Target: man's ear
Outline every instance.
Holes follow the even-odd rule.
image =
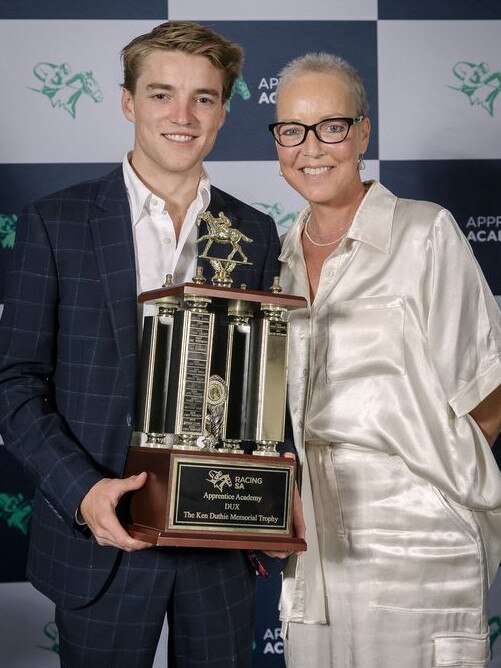
[[[122,110],[126,118],[130,121],[134,123],[135,122],[134,103],[134,99],[132,93],[126,88],[122,87],[122,91],[121,102]]]
[[[226,112],[227,114],[226,107],[226,101],[222,103],[221,114],[220,121],[218,127],[218,131],[222,127],[225,121],[226,117]]]

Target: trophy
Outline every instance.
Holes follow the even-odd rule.
[[[288,353],[288,319],[290,310],[304,307],[306,303],[302,297],[281,294],[278,276],[268,292],[247,290],[245,284],[234,289],[231,273],[238,264],[250,265],[241,245],[253,241],[231,225],[228,217],[221,212],[217,218],[207,211],[199,217],[207,224],[207,233],[199,237],[198,244],[206,243],[198,257],[206,259],[215,272],[209,286],[199,265],[192,282],[174,285],[169,275],[162,287],[139,295],[138,302],[156,305],[156,314],[145,316],[142,342],[136,429],[144,435],[142,445],[130,445],[124,476],[148,472],[145,486],[130,495],[126,509],[125,525],[133,537],[161,546],[216,547],[293,551],[305,549],[305,541],[294,536],[292,511],[296,466],[294,459],[279,456],[277,446],[284,438]],[[214,244],[230,244],[231,250],[225,258],[208,255]]]

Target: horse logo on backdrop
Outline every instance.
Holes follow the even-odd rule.
[[[501,616],[495,616],[489,619],[490,633],[490,644],[492,649],[496,641],[501,635]]]
[[[262,202],[253,202],[252,206],[271,216],[275,222],[276,226],[288,229],[296,219],[298,212],[292,212],[284,213],[284,208],[282,204],[278,203],[270,204]]]
[[[40,82],[38,88],[30,87],[34,91],[41,93],[49,98],[53,107],[60,107],[64,109],[74,118],[76,117],[76,106],[82,95],[87,95],[96,103],[102,102],[103,95],[96,79],[91,71],[83,71],[72,74],[70,66],[66,63],[57,64],[46,62],[40,62],[34,67],[33,72],[35,76]]]
[[[32,511],[32,502],[24,498],[23,494],[19,493],[17,495],[4,493],[0,493],[0,517],[4,519],[9,527],[13,527],[19,530],[26,535],[28,528],[28,524]]]
[[[243,100],[247,100],[251,97],[251,93],[247,84],[241,75],[236,79],[234,84],[230,95],[226,103],[226,108],[228,112],[230,111],[231,103],[232,98],[236,95],[240,96]]]
[[[59,654],[59,633],[56,625],[54,621],[52,621],[47,623],[44,627],[43,632],[47,639],[50,645],[49,646],[39,645],[40,648],[46,650],[50,651],[56,654]]]
[[[489,65],[486,62],[476,63],[461,61],[455,64],[452,69],[453,73],[461,82],[459,87],[451,87],[465,94],[469,98],[471,106],[476,105],[483,107],[492,117],[494,114],[494,102],[501,89],[501,71],[490,71]]]
[[[1,248],[6,249],[12,249],[14,245],[16,230],[16,225],[18,218],[16,215],[9,216],[0,213],[0,244]]]

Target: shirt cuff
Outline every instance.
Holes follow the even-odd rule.
[[[464,386],[462,390],[452,398],[449,402],[457,417],[461,417],[467,414],[477,406],[492,392],[501,384],[501,357],[497,357],[490,365]]]
[[[77,508],[77,509],[75,513],[75,523],[80,527],[85,528],[88,526],[81,513],[80,508]]]

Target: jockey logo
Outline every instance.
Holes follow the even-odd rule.
[[[464,61],[460,61],[455,64],[452,69],[454,76],[461,81],[459,87],[451,86],[450,87],[463,93],[468,97],[472,106],[477,105],[483,107],[492,117],[494,114],[494,102],[501,89],[501,72],[491,71],[487,63],[483,62],[478,64]]]
[[[490,644],[492,649],[496,641],[501,635],[501,616],[495,616],[489,619],[490,633]]]
[[[32,511],[32,501],[24,499],[24,497],[20,492],[16,495],[3,493],[0,493],[0,517],[4,519],[9,527],[13,527],[19,530],[26,535],[28,528],[28,524]]]
[[[49,98],[53,107],[60,107],[68,112],[72,117],[76,119],[76,105],[82,95],[90,97],[95,103],[103,102],[103,95],[96,79],[91,71],[85,71],[72,74],[70,66],[66,63],[57,64],[46,62],[40,62],[33,68],[33,73],[40,83],[37,87],[29,87],[30,89],[41,93]]]
[[[250,100],[251,94],[249,88],[247,84],[241,75],[236,79],[234,84],[230,95],[226,103],[226,108],[228,112],[230,111],[231,103],[232,98],[236,95],[240,96],[244,101]]]
[[[275,222],[276,225],[285,229],[289,228],[295,220],[299,212],[292,212],[284,213],[284,207],[279,203],[270,204],[262,202],[253,202],[252,206],[271,216]]]
[[[0,244],[3,249],[12,249],[14,245],[16,230],[16,225],[18,217],[15,215],[10,216],[6,215],[0,213]]]
[[[221,470],[212,470],[209,472],[209,476],[206,480],[212,484],[214,488],[218,489],[221,492],[223,492],[225,486],[232,487],[232,483],[229,473],[224,474]]]
[[[56,654],[59,654],[59,633],[56,625],[54,621],[51,621],[44,626],[43,631],[44,635],[48,638],[49,646],[39,645],[39,648],[50,651]]]

